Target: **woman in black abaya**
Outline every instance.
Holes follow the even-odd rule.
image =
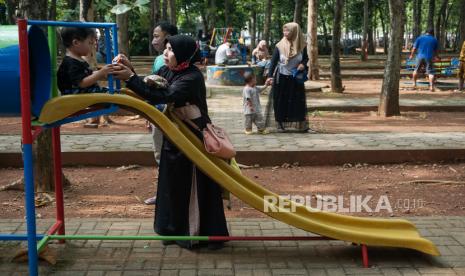
[[[306,73],[308,58],[304,37],[297,23],[292,22],[283,25],[283,38],[277,43],[272,56],[270,68],[267,81],[269,84],[273,83],[267,108],[265,113],[266,121],[266,125],[270,126],[270,118],[273,110],[278,132],[284,132],[288,130],[292,130],[300,132],[306,132],[311,131],[308,126],[306,98],[304,84],[296,75]]]
[[[160,161],[154,226],[155,232],[161,235],[178,236],[227,236],[228,232],[224,212],[220,187],[202,172],[196,168],[194,164],[167,139],[164,136]],[[164,56],[165,66],[158,71],[158,75],[166,79],[169,84],[167,88],[158,88],[150,87],[144,83],[143,79],[134,74],[128,67],[121,65],[119,70],[114,73],[116,78],[126,81],[127,87],[153,104],[164,103],[173,103],[175,108],[182,108],[187,105],[196,105],[200,111],[200,116],[190,119],[202,130],[210,121],[206,99],[206,90],[203,75],[193,63],[200,60],[200,54],[195,42],[192,38],[182,35],[176,35],[168,37]],[[175,243],[184,248],[191,248],[198,244],[196,241],[164,241],[163,244]],[[222,248],[223,243],[211,242],[207,245],[212,249]],[[197,130],[191,128],[196,135],[202,139],[201,133]]]

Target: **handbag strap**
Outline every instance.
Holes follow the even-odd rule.
[[[172,109],[172,110],[175,115],[183,121],[187,123],[192,127],[200,132],[201,132],[201,129],[191,120],[187,118],[181,118],[183,117],[179,115],[175,108]]]

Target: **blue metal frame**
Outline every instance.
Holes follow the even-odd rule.
[[[98,116],[110,114],[115,112],[120,108],[116,105],[112,105],[108,108],[107,108],[87,113],[71,117],[66,118],[50,124],[45,125],[44,127],[49,128],[61,126],[61,125],[78,121]]]

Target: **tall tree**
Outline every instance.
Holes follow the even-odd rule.
[[[269,43],[270,43],[270,28],[271,24],[272,6],[272,0],[267,0],[266,2],[265,15],[265,19],[263,31],[263,39]]]
[[[363,24],[363,35],[361,43],[361,49],[360,54],[361,54],[360,58],[363,62],[367,60],[367,51],[366,53],[368,46],[368,35],[370,28],[369,29],[370,21],[369,12],[370,0],[364,0]]]
[[[322,14],[323,13],[318,13],[319,18],[322,25],[323,30],[324,42],[324,53],[326,54],[328,53],[330,48],[329,41],[329,35],[328,30],[325,19],[324,18]]]
[[[404,0],[389,0],[390,25],[391,27],[388,56],[384,72],[384,76],[378,109],[378,115],[383,117],[400,115],[399,100],[399,86],[401,63],[401,55],[403,42],[404,28],[404,20],[405,16],[404,12],[405,4]]]
[[[4,1],[0,1],[0,25],[6,25],[7,23],[6,12],[7,10],[6,5]]]
[[[251,47],[254,48],[256,47],[257,40],[256,36],[257,26],[257,15],[256,10],[252,8],[251,11],[250,31],[251,41]]]
[[[460,19],[459,24],[458,30],[459,29],[457,42],[456,49],[457,47],[460,51],[462,45],[465,40],[465,0],[460,0],[459,7],[459,12],[460,16],[459,21]]]
[[[429,0],[428,16],[427,21],[427,29],[434,29],[434,23],[435,5],[435,0]]]
[[[17,7],[18,3],[18,0],[6,0],[7,17],[7,21],[9,25],[14,25],[15,23],[15,11]]]
[[[334,0],[334,8],[333,31],[332,39],[331,60],[331,88],[332,92],[338,93],[342,93],[343,91],[340,64],[340,50],[341,28],[342,16],[344,4],[344,0]]]
[[[54,188],[53,171],[53,167],[52,142],[52,129],[44,129],[33,143],[34,177],[34,182],[37,190],[42,191],[52,191]],[[37,1],[27,0],[19,0],[19,14],[28,19],[43,20],[47,20],[47,1],[40,1],[45,6],[41,6]]]
[[[148,33],[149,37],[148,44],[149,53],[150,55],[154,55],[155,54],[154,49],[152,45],[153,35],[153,30],[154,24],[156,24],[160,21],[161,17],[160,10],[160,0],[152,0],[150,3],[150,11],[151,23],[148,27]]]
[[[207,31],[213,31],[211,30],[215,27],[217,11],[216,1],[214,0],[206,0],[208,5],[207,4],[208,8],[207,18],[209,23],[211,24],[208,29],[210,29]]]
[[[224,9],[225,21],[225,26],[227,27],[231,27],[231,5],[230,0],[224,0],[224,4],[225,10]]]
[[[48,1],[46,0],[19,0],[19,15],[22,17],[30,19],[43,20],[47,20]]]
[[[413,40],[415,40],[421,33],[421,18],[422,14],[421,10],[422,6],[422,0],[414,0],[413,3],[413,27],[412,25]]]
[[[317,25],[318,4],[318,0],[308,0],[308,10],[307,41],[307,47],[309,59],[309,79],[314,80],[318,80],[319,78],[318,50]]]
[[[116,22],[119,28],[118,33],[118,47],[120,52],[128,56],[129,56],[129,47],[128,26],[128,12],[124,12],[126,13],[118,14],[116,16]],[[124,0],[117,0],[117,5],[122,5],[124,2]]]
[[[174,25],[176,25],[177,21],[176,14],[176,0],[169,0],[169,22]]]
[[[164,21],[168,21],[168,0],[163,0],[162,7],[162,20]]]
[[[386,22],[389,21],[386,17],[387,17],[385,12],[382,11],[384,10],[388,10],[388,9],[387,5],[385,8],[386,3],[381,3],[381,4],[376,7],[378,7],[378,11],[380,15],[381,21],[382,30],[383,34],[383,42],[384,54],[387,54],[388,52],[388,35],[389,31],[386,25]]]
[[[368,22],[367,31],[368,49],[368,54],[373,55],[375,54],[375,48],[373,30],[374,21],[373,10],[373,4],[372,0],[368,0]]]
[[[442,0],[442,1],[439,12],[437,16],[435,28],[435,36],[438,40],[438,43],[439,49],[442,49],[445,38],[445,29],[446,15],[448,3],[448,0]]]
[[[52,21],[56,21],[57,17],[57,0],[51,0],[50,3],[50,8],[49,15],[48,19]]]
[[[94,17],[93,2],[92,0],[80,0],[80,21],[92,21]]]
[[[302,26],[302,22],[303,6],[304,1],[302,0],[293,0],[295,1],[294,14],[293,21],[299,24],[299,26]]]

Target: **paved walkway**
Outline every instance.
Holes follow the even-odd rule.
[[[301,134],[293,133],[261,135],[244,135],[240,129],[229,133],[232,141],[238,151],[335,151],[358,150],[386,150],[431,149],[465,149],[465,132],[460,132],[423,133],[419,132],[405,133],[366,133],[344,134]],[[62,135],[62,152],[73,152],[144,151],[152,151],[152,144],[151,135],[147,134],[87,134],[83,135]],[[20,137],[15,135],[0,135],[0,152],[7,153],[20,152]]]
[[[437,258],[411,250],[391,248],[369,248],[369,252],[371,268],[362,268],[360,248],[341,241],[241,241],[229,242],[226,247],[218,251],[210,251],[206,249],[190,251],[181,249],[174,245],[164,247],[160,241],[68,241],[66,245],[54,244],[49,245],[57,254],[57,264],[53,266],[41,262],[40,275],[328,275],[332,276],[347,275],[465,275],[465,217],[416,217],[408,219],[414,222],[425,237],[432,240],[438,247],[442,255]],[[66,224],[67,234],[96,235],[153,235],[152,219],[71,219]],[[230,235],[239,236],[275,235],[306,236],[311,234],[270,219],[229,219]],[[27,264],[11,263],[11,258],[25,243],[13,242],[0,242],[0,275],[17,275],[26,274]],[[0,220],[0,233],[24,233],[25,225],[22,220]],[[42,233],[52,225],[52,220],[38,220],[38,231]]]

